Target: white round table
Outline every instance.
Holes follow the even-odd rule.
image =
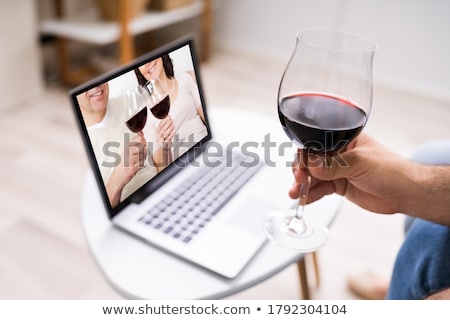
[[[90,250],[101,271],[113,288],[126,298],[135,299],[220,299],[237,293],[269,278],[303,258],[303,253],[281,248],[268,241],[246,267],[238,277],[230,280],[215,274],[150,245],[131,235],[113,226],[107,216],[93,175],[89,173],[85,181],[82,196],[82,222]],[[213,132],[221,137],[219,141],[231,141],[237,137],[241,140],[262,142],[264,136],[270,133],[271,141],[286,142],[287,138],[283,133],[276,114],[270,117],[253,112],[216,107],[210,109],[208,114],[212,124]],[[331,224],[341,204],[341,197],[332,195],[307,206],[307,213],[327,224]],[[279,185],[287,191],[289,186]]]

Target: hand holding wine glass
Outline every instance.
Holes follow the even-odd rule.
[[[174,123],[170,116],[166,117],[160,121],[156,128],[156,133],[157,141],[163,146],[168,144],[172,140],[175,135],[175,130]]]
[[[267,218],[263,227],[268,238],[282,246],[306,252],[317,250],[326,242],[328,232],[327,227],[318,223],[313,219],[304,217],[304,212],[312,177],[308,173],[308,154],[319,154],[324,157],[338,152],[360,133],[367,121],[372,103],[372,64],[375,46],[371,43],[357,36],[346,33],[327,30],[305,30],[298,33],[296,47],[281,79],[278,95],[278,111],[281,124],[288,137],[302,150],[300,160],[306,171],[306,176],[298,191],[299,201],[297,208],[293,210],[275,212]]]
[[[309,166],[308,170],[299,160],[293,167],[295,182],[288,193],[291,198],[297,199],[299,195],[299,190],[307,171],[313,177],[307,203],[317,201],[326,195],[334,193],[344,196],[349,200],[361,207],[369,211],[387,214],[399,212],[404,212],[399,207],[399,203],[403,204],[407,203],[402,195],[407,189],[408,183],[404,181],[404,176],[410,176],[411,162],[395,153],[363,132],[354,139],[338,154],[325,158],[320,155],[311,154],[308,160]],[[299,155],[304,150],[299,148]],[[397,179],[392,179],[393,175]],[[409,194],[406,198],[411,198]]]

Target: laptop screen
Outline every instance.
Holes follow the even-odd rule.
[[[211,138],[195,55],[193,42],[191,38],[181,40],[149,53],[124,66],[110,72],[71,90],[70,94],[75,113],[98,185],[111,218],[131,202],[140,202],[157,189],[187,163],[194,158],[205,142]]]

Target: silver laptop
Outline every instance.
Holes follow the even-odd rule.
[[[188,261],[227,278],[234,278],[241,272],[266,241],[262,228],[262,222],[265,216],[278,207],[280,201],[274,197],[282,184],[287,189],[276,168],[265,165],[262,157],[256,157],[223,147],[224,154],[217,153],[217,143],[225,143],[215,140],[214,129],[208,119],[208,113],[202,89],[198,64],[192,38],[184,38],[147,54],[126,65],[90,81],[70,91],[71,100],[91,165],[109,217],[114,225],[149,243]],[[124,98],[125,88],[137,88],[144,103],[135,114],[129,113]],[[160,103],[152,101],[153,89],[157,77],[165,86],[170,99],[168,115]],[[132,165],[137,152],[140,161],[137,169]],[[146,153],[147,157],[145,161],[140,156]],[[138,112],[142,118],[136,120]],[[135,126],[127,127],[133,121]]]

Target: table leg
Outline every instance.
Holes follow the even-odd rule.
[[[310,300],[310,293],[307,275],[306,265],[305,256],[297,262],[297,266],[299,275],[300,285],[301,285],[302,299],[306,300]]]
[[[308,280],[306,263],[306,259],[312,258],[315,276],[315,284],[317,288],[320,284],[320,278],[317,253],[314,252],[310,254],[307,254],[301,259],[297,262],[297,266],[299,277],[301,288],[302,295],[302,299],[306,300],[310,300],[311,298],[310,288]]]
[[[317,287],[319,287],[320,283],[320,278],[318,262],[317,252],[313,252],[310,256],[312,257],[314,269],[315,274],[316,286]]]

